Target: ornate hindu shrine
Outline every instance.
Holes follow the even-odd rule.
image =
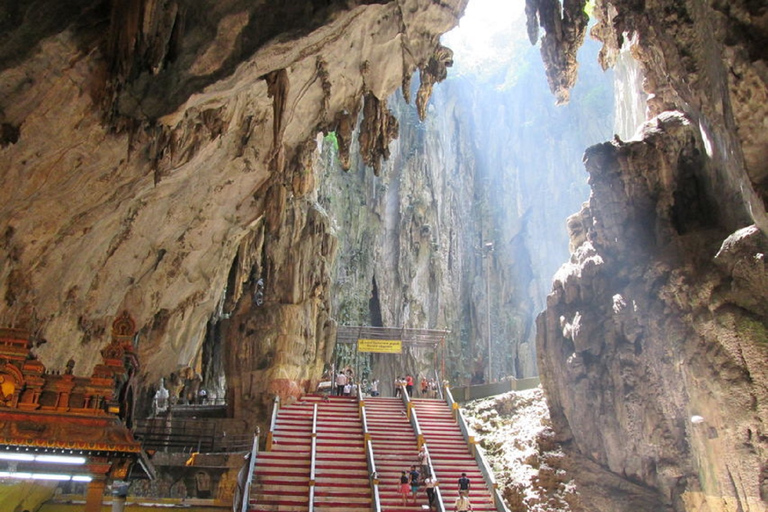
[[[0,477],[8,478],[65,480],[89,482],[85,512],[101,510],[102,497],[107,481],[125,479],[136,462],[147,472],[151,471],[143,454],[140,443],[134,439],[130,429],[133,419],[134,386],[139,364],[134,343],[136,330],[134,322],[126,310],[113,321],[110,344],[101,351],[103,362],[95,367],[90,377],[74,376],[75,361],[69,360],[64,371],[50,371],[32,354],[29,332],[17,329],[0,329]]]

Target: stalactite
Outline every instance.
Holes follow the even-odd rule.
[[[398,137],[399,125],[397,120],[388,108],[386,100],[380,100],[371,93],[366,93],[363,110],[363,119],[361,123],[359,138],[361,156],[364,163],[373,168],[374,173],[377,177],[380,172],[382,159],[388,159],[390,152],[388,147],[390,142]]]
[[[443,81],[447,76],[447,68],[453,66],[453,52],[449,48],[439,45],[435,50],[425,66],[420,68],[420,86],[417,95],[416,103],[418,111],[419,117],[422,121],[426,119],[426,107],[432,92],[434,84]]]
[[[351,165],[350,156],[350,150],[357,112],[351,113],[345,109],[336,114],[335,131],[338,143],[338,150],[340,163],[343,170],[348,171]]]
[[[273,100],[273,141],[270,159],[270,171],[279,173],[283,172],[285,165],[285,149],[283,146],[283,137],[285,129],[284,122],[287,95],[289,91],[290,85],[287,73],[285,69],[281,69],[268,73],[265,77],[268,89],[268,97]]]
[[[566,0],[562,6],[559,0],[526,0],[526,13],[528,20],[528,35],[533,45],[538,37],[538,31],[535,27],[539,24],[544,28],[546,32],[541,41],[541,54],[545,65],[547,77],[550,89],[557,99],[558,104],[568,103],[570,96],[570,90],[575,83],[578,69],[577,52],[583,43],[589,18],[584,11],[586,0]]]

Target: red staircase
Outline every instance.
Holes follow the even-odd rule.
[[[257,456],[250,496],[249,512],[308,512],[311,438],[313,408],[311,403],[300,401],[291,405],[281,408],[277,416],[271,451],[260,451]]]
[[[471,481],[469,497],[474,512],[495,512],[496,510],[491,493],[487,487],[485,481],[476,461],[468,446],[458,425],[454,420],[452,410],[445,401],[431,399],[412,399],[423,435],[428,448],[446,509],[452,511],[454,503],[458,496],[458,481],[463,471]]]
[[[362,427],[356,399],[345,397],[330,397],[326,400],[310,394],[295,403],[281,408],[278,414],[274,433],[272,451],[260,451],[256,460],[249,512],[304,512],[309,510],[312,423],[314,404],[318,405],[314,498],[314,511],[319,512],[341,511],[346,512],[369,512],[371,508],[371,493],[366,456],[364,451]]]
[[[313,405],[318,405],[314,499],[314,510],[318,512],[369,512],[371,508],[371,493],[361,420],[358,414],[358,404],[356,398],[307,396],[294,404],[282,408],[277,415],[272,451],[258,453],[250,499],[250,512],[309,512],[311,450]],[[474,512],[496,512],[492,495],[448,405],[443,401],[431,399],[412,399],[439,484],[446,510],[451,512],[458,493],[458,479],[463,471],[471,479],[470,498]],[[400,474],[417,464],[418,444],[402,401],[398,398],[370,397],[365,399],[365,410],[377,468],[382,512],[415,512],[424,510],[428,499],[423,489],[419,492],[415,503],[409,498],[404,507],[399,490]]]
[[[371,437],[379,483],[382,512],[410,512],[423,511],[422,506],[428,503],[425,492],[421,490],[417,496],[416,504],[409,498],[406,506],[402,506],[402,501],[399,489],[401,472],[410,470],[412,465],[418,465],[417,455],[418,451],[417,439],[406,414],[405,406],[400,398],[370,397],[365,399],[365,407],[368,426]]]
[[[317,444],[316,455],[316,476],[314,508],[315,512],[371,512],[371,490],[368,467],[364,446],[364,439],[362,421],[359,416],[357,399],[345,397],[330,397],[326,400],[316,396],[309,396],[304,399],[318,404]]]

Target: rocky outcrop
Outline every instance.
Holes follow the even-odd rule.
[[[561,269],[539,324],[540,371],[545,378],[555,429],[566,444],[602,469],[658,490],[659,510],[738,510],[761,510],[765,410],[765,393],[768,383],[765,338],[766,269],[763,261],[768,242],[757,228],[745,228],[720,244],[724,232],[711,213],[714,199],[702,193],[703,149],[699,129],[682,114],[664,114],[646,126],[640,141],[606,143],[588,149],[585,158],[593,192],[589,204],[568,220],[573,252],[571,263]],[[630,509],[638,505],[616,495]],[[625,508],[597,507],[601,510],[621,510]]]
[[[592,190],[589,202],[568,220],[572,261],[561,268],[538,324],[539,369],[548,396],[554,428],[578,464],[582,498],[587,510],[766,511],[766,365],[767,318],[764,255],[768,248],[764,183],[765,161],[756,158],[768,140],[758,125],[765,117],[762,99],[768,91],[765,47],[753,43],[765,37],[766,6],[743,2],[597,1],[598,24],[592,33],[604,42],[601,63],[612,66],[627,38],[644,75],[649,121],[633,140],[618,140],[591,147],[584,156]],[[633,491],[622,482],[641,485]]]
[[[229,358],[248,353],[249,359],[216,363],[239,373],[227,386],[234,404],[275,393],[292,395],[316,378],[333,336],[328,323],[327,266],[318,262],[333,257],[333,244],[327,240],[328,221],[312,203],[312,160],[317,132],[347,132],[346,123],[360,108],[364,94],[383,102],[412,72],[426,65],[438,47],[438,36],[456,24],[466,2],[290,2],[286,3],[198,2],[134,0],[112,4],[86,0],[69,5],[46,1],[2,8],[0,46],[0,105],[2,188],[0,195],[0,323],[33,331],[39,357],[55,369],[77,353],[78,371],[89,372],[116,311],[129,310],[140,326],[139,347],[147,384],[188,365],[209,376],[200,359],[204,338],[211,348],[227,346]],[[247,313],[259,276],[265,283],[264,305]],[[370,165],[376,165],[393,133],[390,129],[371,155]],[[274,362],[278,366],[262,375],[262,365]],[[218,323],[233,313],[226,328]]]
[[[766,358],[766,269],[763,261],[768,242],[756,227],[745,228],[721,243],[727,233],[714,214],[716,201],[703,184],[708,170],[701,130],[682,113],[664,113],[648,123],[638,141],[606,143],[590,148],[584,156],[593,193],[588,204],[568,221],[573,257],[558,273],[545,313],[538,319],[539,367],[548,394],[555,430],[574,453],[596,464],[583,466],[584,480],[598,482],[601,470],[657,490],[659,500],[651,509],[617,492],[613,500],[587,504],[590,510],[763,510],[765,400],[768,381]]]

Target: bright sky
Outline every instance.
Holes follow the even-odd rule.
[[[459,26],[442,37],[441,42],[453,50],[455,65],[459,71],[481,70],[485,63],[496,63],[508,60],[511,41],[527,40],[524,12],[525,0],[469,0],[464,16],[460,21]]]

